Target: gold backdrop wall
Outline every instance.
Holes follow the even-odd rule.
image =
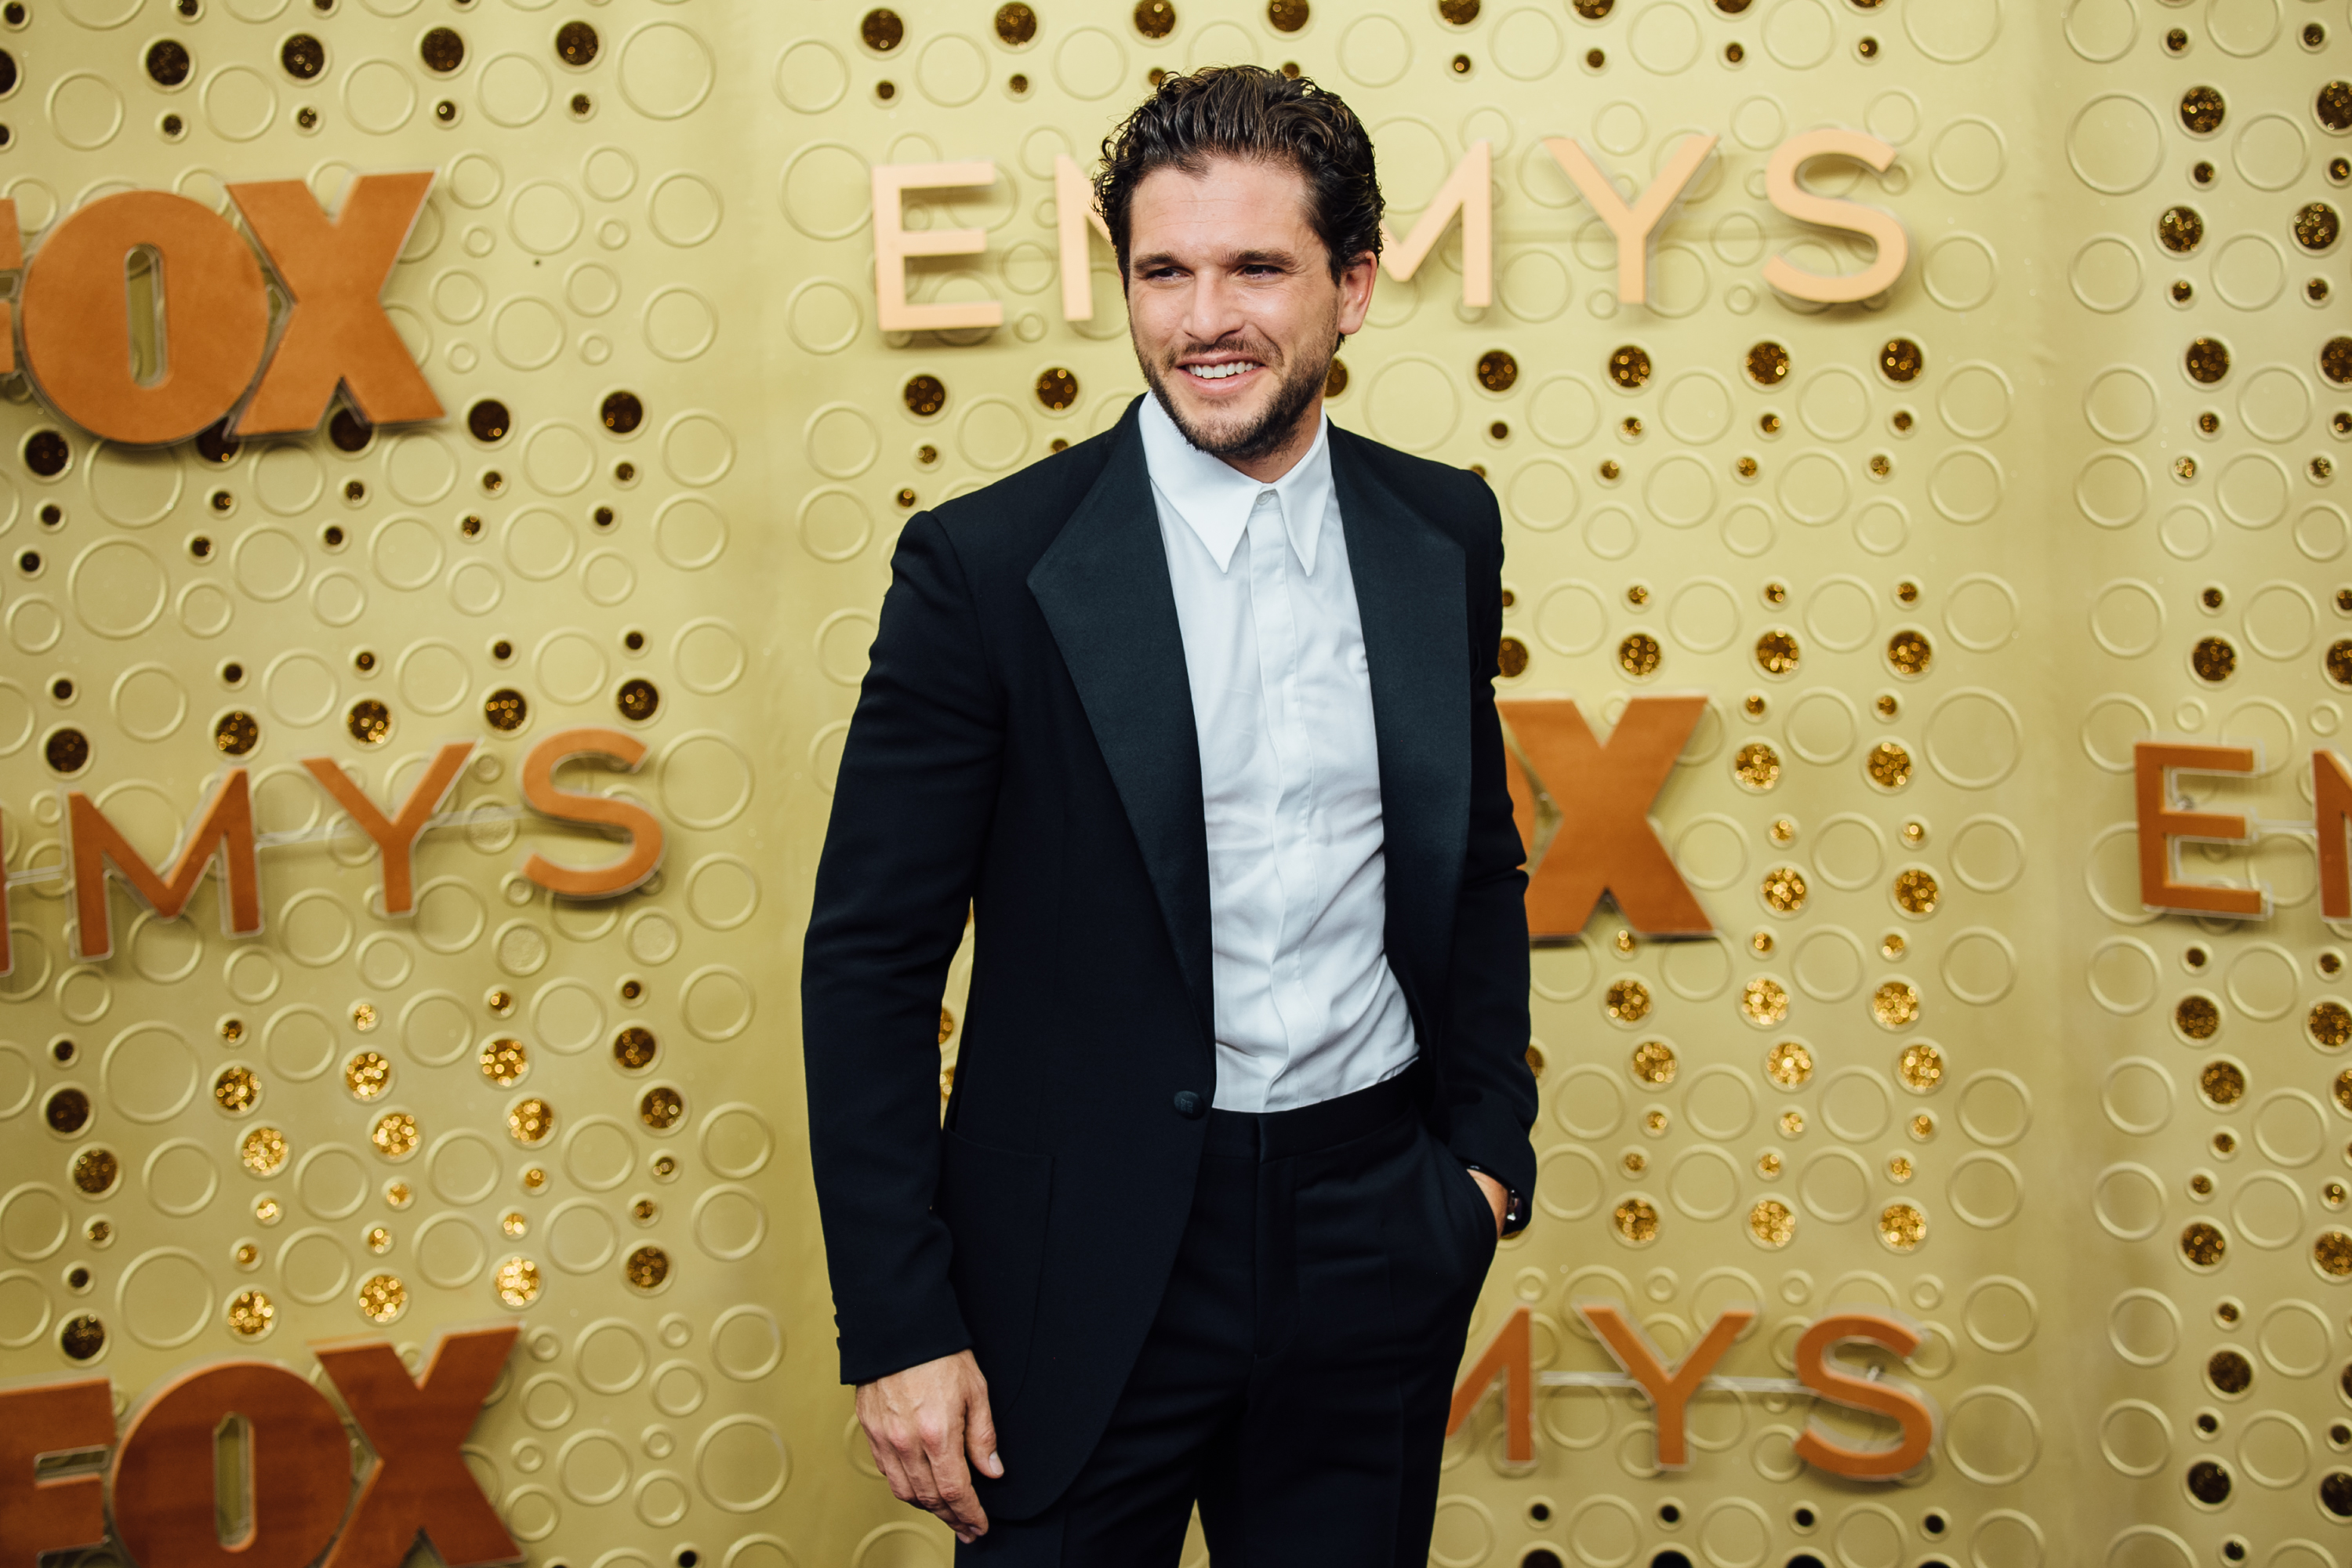
[[[89,438],[8,380],[0,498],[0,803],[17,954],[0,1030],[0,1375],[106,1374],[124,1410],[174,1367],[251,1354],[312,1374],[308,1340],[377,1332],[415,1355],[446,1326],[512,1320],[523,1337],[467,1458],[534,1563],[577,1568],[944,1563],[947,1535],[889,1500],[848,1418],[805,1165],[795,960],[835,765],[901,518],[1108,426],[1138,387],[1107,248],[1093,241],[1093,321],[1066,323],[1056,286],[1053,158],[1088,152],[1155,71],[1238,59],[1297,66],[1346,93],[1373,129],[1400,233],[1476,139],[1494,145],[1495,304],[1463,307],[1458,232],[1410,285],[1384,278],[1332,416],[1384,441],[1486,471],[1506,504],[1512,698],[1567,694],[1607,720],[1641,689],[1703,689],[1713,704],[1654,811],[1719,940],[1634,941],[1604,906],[1580,941],[1537,953],[1538,1220],[1498,1252],[1473,1342],[1528,1305],[1539,1371],[1607,1371],[1570,1300],[1617,1297],[1671,1359],[1732,1301],[1764,1309],[1718,1371],[1784,1377],[1801,1325],[1834,1304],[1906,1313],[1928,1336],[1906,1370],[1944,1415],[1932,1461],[1898,1487],[1839,1482],[1793,1458],[1808,1402],[1725,1389],[1695,1402],[1691,1468],[1657,1474],[1644,1405],[1621,1390],[1547,1388],[1532,1472],[1505,1466],[1499,1399],[1449,1445],[1434,1563],[1625,1564],[1669,1549],[1721,1568],[1811,1556],[1848,1567],[2342,1563],[2352,1411],[2340,1220],[2352,1098],[2336,1090],[2342,937],[2317,910],[2307,759],[2343,722],[2346,407],[2340,242],[2352,15],[2338,0],[1415,0],[1053,4],[1000,25],[985,0],[902,0],[896,30],[845,4],[627,0],[28,0],[0,21],[16,70],[0,174],[29,244],[75,206],[124,187],[170,188],[226,211],[224,181],[299,177],[331,203],[354,171],[439,171],[384,298],[450,416],[436,426],[139,452]],[[213,882],[171,923],[116,893],[117,956],[69,957],[59,791],[83,788],[159,863],[251,721],[266,934],[223,938]],[[2138,902],[2129,746],[2152,732],[2263,742],[2264,773],[2197,790],[2263,821],[2252,849],[2184,850],[2190,875],[2267,879],[2276,913],[2243,923],[2149,916]],[[600,854],[515,812],[528,746],[572,723],[625,728],[651,748],[641,773],[596,779],[655,809],[670,835],[657,881],[608,904],[556,903],[516,870],[524,853]],[[1897,212],[1914,244],[1900,284],[1867,306],[1792,307],[1761,283],[1764,258],[1853,271],[1870,252],[1781,217],[1763,196],[1770,149],[1821,123],[1864,129],[1901,150],[1885,176],[1822,165],[1822,187]],[[914,265],[916,300],[1003,301],[1001,329],[908,338],[876,325],[871,167],[992,157],[992,188],[910,195],[907,226],[982,228],[985,254]],[[482,744],[417,861],[417,917],[381,919],[375,863],[296,762],[331,754],[387,799],[445,738]],[[1612,239],[1539,143],[1573,135],[1633,189],[1695,130],[1724,140],[1658,242],[1650,306],[1620,305]],[[175,86],[148,68],[158,42],[185,50]]]

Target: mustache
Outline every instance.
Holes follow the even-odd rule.
[[[1231,353],[1244,354],[1270,366],[1282,364],[1284,357],[1276,344],[1251,332],[1236,337],[1229,337],[1212,342],[1188,341],[1167,351],[1163,363],[1172,367],[1187,355]]]

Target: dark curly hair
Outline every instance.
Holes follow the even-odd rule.
[[[1290,163],[1307,184],[1309,222],[1326,246],[1334,279],[1361,253],[1380,254],[1382,202],[1371,142],[1360,120],[1342,100],[1303,76],[1296,78],[1253,65],[1206,68],[1185,75],[1171,75],[1102,143],[1102,166],[1095,180],[1095,192],[1124,277],[1129,264],[1131,202],[1138,185],[1152,171],[1171,165],[1197,175],[1212,154]]]

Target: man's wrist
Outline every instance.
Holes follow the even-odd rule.
[[[1486,1177],[1503,1189],[1507,1201],[1503,1219],[1503,1234],[1508,1234],[1524,1227],[1528,1220],[1523,1195],[1480,1165],[1465,1162],[1465,1170]]]

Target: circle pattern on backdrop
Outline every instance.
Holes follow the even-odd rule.
[[[717,16],[634,0],[561,16],[531,0],[446,16],[457,65],[409,0],[361,0],[316,21],[286,0],[221,0],[147,37],[128,0],[61,0],[0,41],[26,77],[8,121],[24,172],[2,183],[35,249],[62,215],[131,182],[171,186],[228,215],[255,159],[300,171],[331,211],[353,171],[437,167],[383,296],[448,416],[373,432],[347,416],[313,435],[127,449],[66,431],[64,459],[27,460],[42,413],[13,405],[1,621],[24,668],[0,681],[0,855],[10,873],[61,863],[51,746],[89,747],[88,788],[159,865],[243,735],[264,850],[264,933],[222,937],[214,882],[188,918],[121,910],[110,965],[73,961],[58,880],[10,887],[15,1043],[0,1047],[0,1346],[45,1374],[83,1316],[109,1334],[100,1353],[128,1396],[187,1358],[251,1353],[236,1325],[270,1311],[307,1341],[381,1331],[422,1349],[443,1325],[511,1311],[525,1327],[514,1388],[485,1410],[469,1460],[510,1530],[598,1568],[652,1568],[688,1545],[722,1568],[937,1558],[929,1528],[899,1524],[856,1447],[761,1384],[828,1376],[822,1304],[762,1291],[741,1272],[814,1233],[790,1122],[772,1094],[782,998],[772,931],[813,863],[896,538],[911,516],[1112,427],[1139,387],[1108,248],[1091,249],[1084,323],[1059,317],[1056,155],[1082,163],[1152,71],[1255,59],[1345,90],[1374,127],[1403,230],[1476,139],[1498,157],[1494,306],[1464,305],[1457,219],[1408,286],[1382,279],[1371,327],[1344,347],[1328,406],[1344,427],[1456,468],[1477,465],[1503,519],[1508,706],[1572,695],[1608,737],[1639,692],[1717,698],[1652,809],[1717,940],[1652,942],[1611,909],[1570,945],[1535,952],[1537,1199],[1546,1222],[1504,1247],[1470,1337],[1527,1303],[1540,1367],[1583,1332],[1573,1299],[1614,1294],[1671,1362],[1727,1300],[1771,1304],[1729,1368],[1784,1373],[1796,1323],[1833,1306],[1915,1314],[1928,1334],[1908,1369],[1945,1413],[1943,1448],[1908,1502],[1822,1502],[1791,1447],[1803,1422],[1750,1394],[1702,1394],[1691,1438],[1706,1458],[1660,1476],[1642,1411],[1605,1390],[1546,1389],[1540,1441],[1594,1455],[1608,1474],[1542,1529],[1504,1471],[1496,1401],[1448,1443],[1434,1560],[1630,1564],[1667,1544],[1731,1568],[1780,1551],[1862,1568],[1923,1550],[1978,1568],[2184,1560],[2210,1454],[2239,1499],[2324,1509],[2339,1231],[2321,1171],[2339,1140],[2316,861],[2306,837],[2180,848],[2181,876],[2271,889],[2263,929],[2200,928],[2142,906],[2133,747],[2154,735],[2260,743],[2265,823],[2308,821],[2307,752],[2340,737],[2332,253],[2305,254],[2338,127],[2256,85],[2351,25],[2272,0],[2065,0],[2059,66],[1994,2],[1238,7],[1178,0],[1158,35],[1123,11]],[[1863,305],[1802,306],[1761,287],[1769,256],[1831,274],[1871,258],[1834,232],[1787,234],[1763,195],[1764,161],[1793,128],[1859,124],[1902,151],[1885,175],[1821,159],[1807,184],[1897,214],[1916,238],[1911,270]],[[596,724],[641,736],[635,773],[575,764],[564,784],[659,814],[664,868],[626,899],[551,900],[517,871],[530,848],[573,862],[611,853],[523,811],[514,768],[556,729]],[[910,235],[978,230],[985,251],[908,264],[917,302],[998,300],[993,332],[884,333],[874,308],[872,173],[878,165],[992,157],[987,191],[941,188],[905,198]],[[415,915],[381,914],[380,868],[299,761],[343,764],[392,805],[451,738],[479,749],[418,849]],[[1624,301],[1613,241],[1543,143],[1575,137],[1632,200],[1694,131],[1723,135]],[[2118,1388],[2078,1430],[2041,1389],[2074,1374],[2060,1321],[2104,1321]],[[2058,1442],[2147,1480],[2135,1510],[2183,1518],[2081,1525],[2107,1504],[2038,1462]],[[2242,1346],[2260,1405],[2192,1441],[2208,1338]],[[2086,1021],[2155,1030],[2072,1093],[2045,1060]],[[131,156],[173,113],[217,155],[140,175]],[[62,1143],[37,1122],[55,1087],[93,1088],[93,1124]],[[2175,1276],[2192,1224],[2222,1239],[2213,1286]],[[2179,369],[2193,336],[2227,342],[2232,373],[2210,386]],[[2192,254],[2163,248],[2154,215],[2196,208],[2208,237]],[[316,83],[289,74],[279,50],[300,27],[326,41]],[[184,88],[140,74],[157,38],[191,57]],[[413,1117],[413,1163],[388,1164],[367,1131]],[[2196,674],[2192,647],[2220,637],[2234,655],[2226,691]],[[2225,1052],[2174,1027],[2184,997],[2203,998]],[[2044,1272],[2035,1226],[2097,1267]],[[949,1051],[968,1004],[969,953],[950,969]],[[1628,1074],[1637,1046],[1682,1062],[1660,1085]],[[1751,1056],[1717,1058],[1730,1016],[1763,1036]],[[254,1075],[248,1113],[216,1099],[220,1074]],[[1751,343],[1783,355],[1784,381],[1744,374]],[[75,1037],[84,1065],[51,1070],[47,1034]],[[917,416],[900,389],[928,374],[944,390]],[[1501,353],[1521,374],[1497,391],[1475,368]],[[2013,198],[2050,164],[2065,199]],[[1760,878],[1811,900],[1753,910]],[[2325,1558],[2283,1536],[2265,1568]],[[2164,195],[2164,179],[2212,164],[2212,181]]]

